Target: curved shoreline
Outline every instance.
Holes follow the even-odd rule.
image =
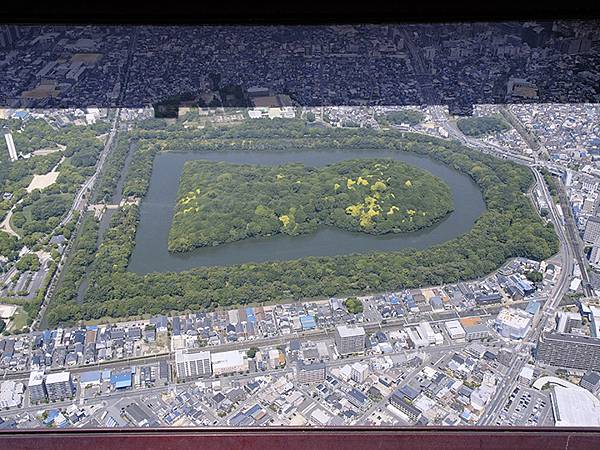
[[[469,231],[477,219],[486,209],[482,193],[479,187],[468,175],[429,157],[415,153],[390,150],[363,150],[333,151],[312,150],[308,151],[206,151],[178,153],[174,152],[159,153],[155,158],[148,192],[140,207],[140,221],[136,235],[135,247],[127,270],[140,274],[156,272],[178,272],[202,266],[217,266],[290,260],[312,256],[332,256],[383,251],[395,251],[409,248],[422,249],[445,242]],[[172,219],[181,172],[185,161],[194,160],[205,160],[266,165],[277,165],[292,162],[299,162],[309,166],[318,167],[341,161],[366,157],[373,158],[377,157],[392,158],[420,168],[442,179],[451,188],[455,209],[435,224],[422,230],[403,233],[378,235],[342,230],[336,227],[321,227],[316,232],[297,236],[281,235],[260,238],[256,237],[212,247],[202,247],[186,253],[169,253],[167,245],[168,233]]]

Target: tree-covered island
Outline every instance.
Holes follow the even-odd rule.
[[[289,164],[281,166],[257,166],[205,161],[189,161],[184,164],[169,240],[169,251],[184,252],[196,247],[211,246],[257,236],[267,236],[281,233],[296,235],[313,232],[321,225],[335,226],[347,230],[378,234],[409,232],[432,226],[453,210],[452,195],[447,185],[440,179],[421,169],[401,162],[388,159],[360,159],[345,161],[319,168],[306,167],[301,164]]]

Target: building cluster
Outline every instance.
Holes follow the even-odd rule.
[[[567,167],[577,167],[583,170],[597,170],[597,161],[600,154],[600,108],[597,103],[576,102],[572,104],[566,104],[560,103],[530,104],[512,104],[507,106],[527,129],[534,133],[540,144],[548,155],[551,162]]]
[[[587,254],[591,267],[600,268],[600,192],[599,188],[600,184],[600,170],[591,169],[587,171],[575,171],[567,168],[563,172],[562,179],[564,183],[570,208],[581,237],[585,246],[589,248]]]
[[[385,333],[376,332],[363,339],[367,350],[383,354],[396,348],[419,348],[438,345],[445,341],[482,339],[492,336],[492,315],[503,307],[522,308],[534,317],[557,275],[558,269],[553,265],[516,258],[499,271],[483,280],[438,287],[408,290],[394,293],[360,297],[363,307],[363,312],[350,313],[344,304],[344,299],[332,298],[328,300],[254,307],[243,307],[225,311],[194,313],[171,317],[159,316],[133,322],[66,329],[62,328],[0,338],[0,371],[17,373],[32,370],[51,370],[66,369],[166,352],[185,354],[189,351],[213,352],[212,348],[247,341],[250,348],[253,341],[277,337],[289,337],[297,333],[307,333],[338,329],[353,331],[358,324],[368,331],[382,323],[398,323],[400,330],[393,335],[392,342],[384,337]],[[274,352],[271,357],[260,352],[256,363],[259,370],[266,370],[276,366]],[[525,275],[531,271],[538,271],[543,274],[542,282],[531,283]],[[345,339],[337,349],[346,355]],[[329,350],[328,358],[336,352]],[[201,370],[198,366],[188,370]]]
[[[286,94],[301,105],[406,104],[416,105],[434,102],[445,104],[484,104],[510,100],[550,102],[554,101],[591,102],[598,99],[598,31],[593,22],[557,22],[540,23],[368,25],[300,27],[201,26],[195,27],[118,27],[4,26],[0,31],[0,46],[5,50],[0,65],[5,76],[0,87],[6,103],[36,106],[113,105],[119,102],[138,107],[200,90],[208,94],[217,91],[223,103],[249,100],[242,92],[266,84],[274,92]],[[568,67],[572,70],[553,70],[557,67]]]
[[[42,371],[31,371],[27,388],[29,396],[29,401],[33,404],[48,401],[58,401],[73,398],[75,394],[75,387],[70,372],[66,371],[46,374]]]
[[[585,370],[600,371],[600,303],[595,299],[579,299],[575,305],[564,307],[556,313],[555,321],[550,328],[546,329],[541,335],[535,351],[536,361],[544,365],[568,370],[581,375]]]

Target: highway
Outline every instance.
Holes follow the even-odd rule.
[[[532,328],[528,334],[517,347],[516,357],[512,362],[501,386],[494,396],[485,412],[479,420],[478,425],[493,425],[509,394],[514,388],[518,382],[518,377],[521,370],[529,361],[531,350],[537,342],[541,332],[547,324],[549,319],[554,318],[555,311],[563,297],[569,288],[570,280],[574,264],[574,257],[577,253],[562,223],[560,216],[550,194],[549,190],[543,177],[537,167],[532,165],[530,167],[535,177],[536,183],[549,207],[550,218],[555,228],[560,244],[560,253],[562,263],[560,277],[551,295],[543,305],[540,311],[541,316],[536,326]]]
[[[57,268],[49,284],[37,315],[30,327],[32,331],[37,329],[41,322],[44,316],[51,298],[55,290],[57,281],[59,280],[72,246],[83,216],[83,213],[87,207],[89,199],[88,195],[92,190],[103,169],[107,157],[111,150],[119,125],[120,109],[117,109],[115,115],[108,138],[103,149],[100,154],[94,174],[83,184],[77,193],[70,209],[66,215],[57,227],[61,227],[70,221],[76,211],[80,214],[75,230],[58,262]]]
[[[36,317],[33,321],[30,327],[32,331],[37,329],[43,323],[43,319],[65,265],[82,222],[83,213],[86,209],[89,202],[89,197],[92,192],[97,180],[101,175],[106,160],[112,148],[119,129],[121,114],[121,107],[116,107],[114,117],[108,137],[96,163],[96,169],[93,175],[85,181],[77,193],[71,207],[66,215],[52,232],[68,223],[76,212],[80,213],[77,223],[70,239],[58,263],[57,268],[48,286]],[[127,60],[124,66],[119,68],[119,77],[122,78],[121,88],[118,95],[117,103],[119,106],[122,102],[128,86],[130,74],[129,69],[138,32],[135,30],[129,45]]]
[[[565,230],[561,226],[556,226],[561,244],[561,251],[563,264],[559,280],[556,285],[552,294],[542,307],[540,311],[541,317],[537,325],[531,329],[529,333],[517,347],[516,357],[512,362],[504,378],[504,382],[494,396],[485,412],[480,419],[478,425],[493,425],[498,413],[504,405],[507,397],[517,384],[520,371],[529,361],[531,349],[538,340],[541,332],[550,318],[553,318],[557,306],[569,287],[570,276],[573,265],[573,253],[565,234]],[[534,170],[537,179],[545,194],[549,195],[546,185],[538,171]],[[557,217],[555,206],[550,202],[553,217]]]
[[[502,147],[488,143],[484,143],[468,137],[463,134],[449,122],[447,115],[441,106],[436,106],[432,108],[432,116],[447,132],[450,137],[468,146],[499,157],[510,159],[514,162],[528,166],[534,174],[536,184],[549,208],[550,220],[554,225],[560,244],[561,273],[552,293],[541,309],[539,321],[516,347],[515,357],[510,365],[502,383],[478,423],[480,425],[493,425],[507,397],[517,384],[520,371],[529,362],[531,351],[537,342],[542,331],[550,319],[554,318],[555,312],[561,300],[568,291],[576,257],[578,259],[584,281],[584,291],[586,295],[590,295],[591,291],[584,258],[580,250],[577,230],[573,223],[566,223],[564,227],[561,217],[553,200],[543,176],[539,170],[539,164],[535,159],[520,155],[506,152]],[[526,132],[526,128],[521,123],[518,132]],[[531,144],[531,139],[528,135],[524,142]],[[552,164],[546,163],[549,168],[557,170]],[[514,121],[519,119],[513,116]]]

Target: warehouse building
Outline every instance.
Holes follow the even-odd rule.
[[[233,350],[231,351],[215,353],[211,354],[212,364],[212,370],[214,375],[217,376],[227,374],[246,372],[249,368],[248,359],[246,353],[238,350]]]

